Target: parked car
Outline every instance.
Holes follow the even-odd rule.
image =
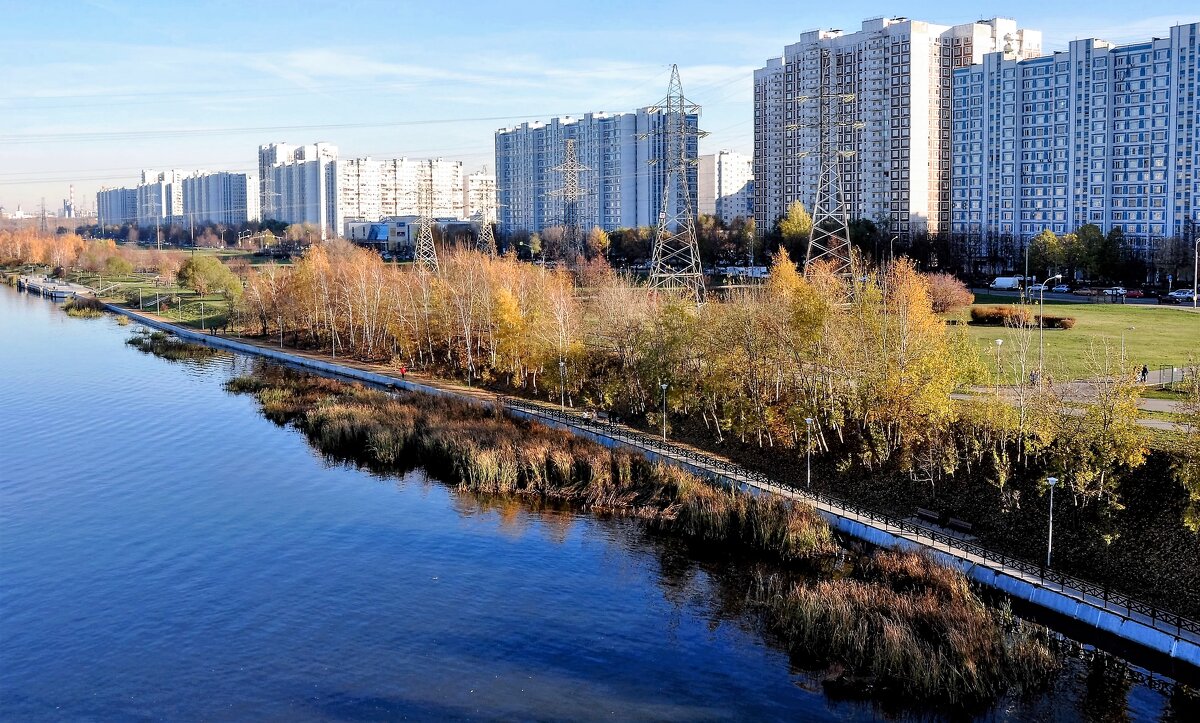
[[[1073,295],[1086,296],[1094,296],[1099,294],[1099,291],[1097,289],[1086,287],[1080,287],[1071,292]]]
[[[1052,288],[1053,293],[1070,293],[1070,287],[1066,284],[1060,284]]]
[[[1119,296],[1126,296],[1128,292],[1125,288],[1121,287],[1112,287],[1102,290],[1103,295],[1118,297]]]
[[[1141,289],[1131,289],[1127,291],[1126,296],[1129,298],[1145,298],[1146,296],[1145,292]]]
[[[1191,303],[1193,300],[1193,293],[1191,289],[1182,288],[1174,290],[1164,296],[1160,296],[1160,302],[1165,301],[1168,303]]]

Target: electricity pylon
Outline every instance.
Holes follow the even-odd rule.
[[[476,244],[477,250],[490,256],[497,256],[497,249],[493,229],[491,223],[482,209],[476,209],[472,214],[472,222],[476,227]]]
[[[662,130],[644,134],[643,139],[658,132],[665,135],[666,157],[666,173],[653,250],[650,285],[654,289],[683,294],[702,304],[704,297],[704,279],[699,255],[688,170],[696,161],[688,156],[688,139],[707,135],[689,123],[689,116],[700,114],[700,106],[687,100],[683,93],[677,65],[673,65],[667,95],[660,103],[647,109],[662,114]]]
[[[472,209],[470,219],[476,230],[476,250],[493,257],[497,255],[498,251],[489,211],[499,206],[496,202],[493,183],[493,196],[490,203],[488,203],[487,192],[479,188],[472,188],[473,197],[471,201]],[[482,166],[482,173],[486,174],[488,166]]]
[[[428,162],[428,172],[421,185],[421,215],[419,219],[419,231],[415,246],[414,261],[419,269],[431,271],[435,273],[439,272],[439,264],[434,243],[432,231],[433,219],[433,159]]]
[[[816,93],[809,96],[797,96],[797,102],[814,101],[816,105],[816,117],[813,121],[789,125],[786,129],[816,128],[818,132],[817,152],[819,156],[821,169],[813,206],[812,221],[804,268],[807,275],[814,262],[825,261],[829,263],[834,274],[848,282],[853,279],[852,258],[849,238],[848,213],[841,181],[841,159],[852,157],[856,152],[841,147],[839,137],[845,129],[853,132],[862,129],[866,125],[848,117],[844,104],[855,102],[856,94],[834,92],[830,51],[823,47],[819,52],[819,85]],[[804,151],[799,156],[809,155],[813,151]]]
[[[553,195],[562,197],[564,202],[564,212],[563,216],[567,254],[567,258],[572,261],[583,253],[582,235],[579,226],[579,202],[586,195],[580,185],[579,178],[580,172],[593,170],[579,163],[574,139],[568,137],[564,142],[564,163],[550,170],[562,173],[563,187],[550,192]]]

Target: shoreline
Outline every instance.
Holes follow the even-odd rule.
[[[931,552],[938,560],[961,570],[973,581],[1029,604],[1132,643],[1200,670],[1200,624],[1185,618],[1164,619],[1162,612],[1135,600],[1116,598],[1095,587],[1075,586],[1072,578],[1040,576],[1030,564],[1024,570],[983,556],[988,552],[962,539],[935,532],[863,510],[854,510],[822,495],[810,495],[740,469],[728,461],[676,444],[660,445],[641,432],[592,420],[546,405],[437,381],[402,379],[376,370],[382,366],[337,359],[323,354],[277,349],[241,338],[218,336],[181,326],[152,315],[105,302],[106,309],[140,323],[198,343],[269,359],[290,367],[340,379],[364,383],[378,389],[401,390],[454,398],[490,409],[500,408],[511,417],[538,422],[615,449],[622,448],[745,492],[777,496],[809,504],[838,532],[878,547]]]

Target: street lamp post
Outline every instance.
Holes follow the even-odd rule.
[[[560,409],[565,411],[565,361],[560,359],[559,361],[560,379]]]
[[[805,417],[806,427],[806,487],[811,490],[811,431],[814,420],[810,417]]]
[[[1039,362],[1038,375],[1041,380],[1044,370],[1044,298],[1045,286],[1051,281],[1061,279],[1062,275],[1058,274],[1048,278],[1041,284],[1040,291],[1038,324],[1039,330]]]
[[[666,394],[668,386],[666,382],[662,382],[660,386],[662,394],[662,420],[661,424],[662,428],[662,436],[664,443],[667,439],[667,425],[666,421],[667,409],[667,401]]]
[[[1049,568],[1051,564],[1053,529],[1054,490],[1059,478],[1052,476],[1047,478],[1047,482],[1050,487],[1049,527],[1047,548],[1046,567]]]
[[[1199,288],[1197,282],[1197,277],[1200,272],[1200,236],[1195,240],[1194,261],[1193,286],[1193,308],[1197,308],[1197,295]]]
[[[1029,238],[1026,237],[1024,251],[1024,274],[1022,278],[1022,287],[1026,289],[1029,287],[1029,254],[1030,242]],[[1031,303],[1027,294],[1026,295],[1026,303]]]
[[[995,343],[996,347],[995,356],[997,376],[998,383],[1002,375],[1000,355],[1000,349],[1003,343],[1003,339],[995,339]]]
[[[279,330],[279,337],[280,349],[282,350],[284,346],[284,332],[281,314],[278,318]]]
[[[894,262],[894,242],[898,240],[898,235],[893,235],[889,241],[889,260]]]

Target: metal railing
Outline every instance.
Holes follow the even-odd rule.
[[[868,509],[821,491],[802,490],[774,479],[765,474],[625,426],[610,418],[602,419],[502,395],[498,398],[502,405],[533,415],[561,421],[577,428],[601,434],[613,440],[639,447],[644,451],[693,463],[723,483],[738,488],[750,486],[829,508],[830,512],[846,518],[868,521],[888,532],[894,531],[930,540],[933,548],[965,559],[978,558],[1003,567],[1007,573],[1017,572],[1044,587],[1066,593],[1074,593],[1085,602],[1132,619],[1137,615],[1148,619],[1152,628],[1177,636],[1200,640],[1200,622],[1138,599],[1110,587],[1076,577],[990,549],[970,540],[906,519]]]

